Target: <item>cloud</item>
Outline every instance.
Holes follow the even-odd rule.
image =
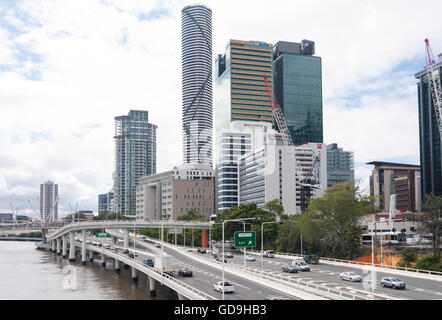
[[[79,203],[80,208],[97,210],[97,194],[107,192],[111,186],[114,161],[114,116],[127,114],[131,108],[149,110],[150,122],[157,125],[157,173],[181,163],[181,8],[191,1],[80,0],[76,1],[22,0],[0,4],[0,117],[5,120],[0,128],[0,165],[0,211],[8,210],[10,201],[30,210],[26,200],[38,197],[40,183],[51,179],[60,185],[60,211],[69,212],[68,203]],[[266,1],[262,0],[224,1],[202,1],[213,10],[213,57],[224,52],[229,39],[257,40],[275,43],[279,40],[300,42],[303,38],[316,41],[316,53],[323,61],[324,135],[326,143],[336,142],[345,149],[354,151],[357,163],[390,158],[414,158],[418,155],[417,102],[414,74],[425,66],[424,39],[429,37],[435,51],[442,51],[442,33],[439,16],[442,6],[439,1],[427,1],[426,7],[434,8],[430,12],[420,3],[409,1]],[[356,174],[366,175],[367,170],[357,167]]]

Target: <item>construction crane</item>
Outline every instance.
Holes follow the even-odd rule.
[[[301,189],[301,212],[304,212],[307,208],[307,199],[311,197],[313,189],[320,189],[320,185],[318,183],[317,175],[318,173],[316,167],[319,163],[319,156],[314,155],[313,163],[310,169],[307,173],[303,172],[296,162],[296,154],[295,145],[292,139],[282,111],[280,106],[270,87],[266,74],[263,75],[267,91],[267,95],[271,104],[274,118],[284,141],[285,145],[289,146],[288,149],[291,156],[295,163],[296,175],[299,180],[297,183]],[[296,146],[301,148],[304,146]]]
[[[426,47],[426,64],[427,76],[428,84],[431,89],[431,91],[436,119],[439,130],[440,137],[442,141],[442,98],[441,83],[439,71],[428,39],[425,39]]]

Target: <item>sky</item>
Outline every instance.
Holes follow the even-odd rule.
[[[98,194],[108,192],[112,186],[112,173],[114,169],[114,117],[127,114],[131,109],[149,110],[149,122],[157,125],[157,172],[168,170],[182,162],[181,101],[181,9],[194,1],[176,0],[0,0],[0,212],[11,213],[11,207],[20,214],[36,216],[29,202],[38,209],[40,184],[53,179],[59,186],[59,216],[64,216],[75,208],[97,212]],[[425,68],[425,38],[429,39],[435,54],[442,53],[441,0],[426,0],[425,5],[418,1],[400,0],[379,1],[315,0],[240,0],[197,0],[213,10],[213,57],[224,52],[229,39],[262,41],[273,44],[280,40],[298,42],[306,39],[316,41],[316,55],[322,57],[324,143],[334,143],[355,154],[355,177],[361,180],[361,187],[368,192],[368,179],[373,167],[365,164],[374,160],[419,164],[419,133],[417,92],[415,74]]]

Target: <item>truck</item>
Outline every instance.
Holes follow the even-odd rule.
[[[172,256],[165,254],[161,255],[155,255],[154,260],[154,268],[159,271],[168,274],[173,274],[175,271],[175,266],[173,260],[174,259]]]

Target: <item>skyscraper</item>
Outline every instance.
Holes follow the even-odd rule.
[[[250,121],[272,123],[273,119],[272,107],[268,97],[265,83],[263,75],[267,76],[270,86],[272,86],[272,45],[268,43],[255,41],[230,40],[227,46],[224,54],[219,54],[215,61],[215,76],[216,96],[215,100],[216,128],[216,138],[218,139],[221,131],[228,128],[231,121]]]
[[[98,213],[100,216],[100,214],[112,212],[112,206],[114,194],[110,190],[110,192],[103,194],[99,194],[98,199]]]
[[[210,8],[202,5],[190,5],[182,8],[182,96],[183,144],[183,163],[200,163],[212,166],[213,160],[212,152],[213,144],[212,139],[213,121],[213,114],[212,55],[212,12]]]
[[[43,222],[55,221],[58,220],[58,185],[51,181],[46,181],[45,183],[40,185],[40,215]]]
[[[418,89],[419,124],[421,176],[421,189],[422,203],[425,199],[425,195],[429,194],[438,195],[442,195],[442,158],[441,137],[436,118],[432,96],[426,75],[426,69],[414,75],[420,81],[417,83]],[[439,77],[442,78],[442,54],[440,54],[437,66],[439,69]]]
[[[127,116],[119,116],[115,117],[115,154],[114,191],[114,202],[118,213],[126,215],[135,215],[136,211],[136,188],[139,177],[150,175],[156,173],[156,132],[157,126],[148,122],[148,111],[143,111],[131,110]]]
[[[327,186],[330,186],[350,180],[354,180],[354,152],[345,151],[341,148],[338,148],[338,144],[335,143],[327,145]]]
[[[321,58],[314,56],[315,52],[315,45],[314,41],[304,40],[300,43],[280,41],[273,46],[273,60],[274,92],[283,112],[285,120],[295,145],[300,145],[307,142],[316,143],[323,143],[323,121],[322,98],[322,75]]]

